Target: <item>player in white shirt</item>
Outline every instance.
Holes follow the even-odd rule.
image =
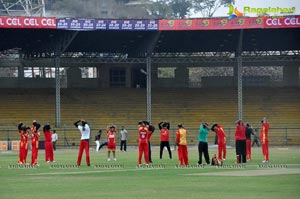
[[[79,129],[79,130],[81,134],[81,138],[79,151],[78,156],[77,165],[80,166],[83,152],[83,150],[85,150],[86,158],[86,162],[87,166],[90,166],[89,146],[90,132],[90,128],[86,121],[84,120],[79,120],[73,124]]]
[[[121,143],[120,146],[120,150],[123,151],[123,147],[124,145],[124,150],[126,153],[127,145],[127,141],[128,133],[124,126],[121,127],[120,136]]]
[[[52,142],[54,151],[56,150],[56,143],[58,139],[58,134],[57,136],[56,130],[53,130],[52,138]]]

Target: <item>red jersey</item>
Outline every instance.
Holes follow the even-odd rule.
[[[111,130],[107,131],[107,138],[108,144],[115,144],[116,142],[116,131],[109,131]]]
[[[148,139],[149,135],[148,128],[146,127],[141,126],[140,128],[139,126],[139,133],[138,131],[139,139],[139,143],[148,143]],[[150,136],[151,138],[151,135]]]
[[[243,122],[242,125],[238,125],[238,124],[236,125],[235,140],[246,140],[246,128]]]
[[[153,132],[149,130],[147,134],[147,139],[150,143],[151,140],[151,137],[153,133]]]
[[[38,141],[39,139],[40,134],[37,129],[36,131],[36,127],[33,125],[31,128],[32,134],[31,141],[34,142]]]
[[[181,128],[177,130],[176,135],[176,140],[179,145],[187,145],[187,130],[183,128]]]
[[[220,142],[224,143],[225,140],[226,142],[226,135],[224,130],[222,126],[221,125],[217,125],[217,129],[218,128],[215,132],[218,136],[218,142]]]
[[[22,142],[27,143],[28,142],[29,132],[26,130],[19,130],[20,140]]]
[[[260,138],[261,142],[265,143],[265,141],[268,141],[268,137],[269,125],[268,123],[263,123],[260,133]]]
[[[52,140],[52,132],[51,134],[50,130],[46,130],[48,131],[44,131],[45,141],[47,141],[51,142]]]
[[[161,129],[160,132],[160,141],[169,141],[169,130],[167,129]]]

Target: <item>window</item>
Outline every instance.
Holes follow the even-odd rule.
[[[24,70],[24,77],[27,78],[55,78],[55,67],[25,67]],[[60,68],[60,74],[64,76],[65,70],[64,68]]]
[[[0,67],[0,77],[17,77],[18,75],[18,68],[16,67]]]
[[[175,78],[175,71],[176,67],[160,67],[162,68],[158,68],[158,78]]]
[[[95,67],[80,67],[81,71],[81,77],[84,78],[97,78],[97,68]]]
[[[112,68],[114,69],[110,69],[110,86],[113,87],[125,87],[126,83],[126,70],[122,68]]]

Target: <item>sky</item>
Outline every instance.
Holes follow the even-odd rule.
[[[234,5],[239,11],[243,12],[244,7],[247,6],[251,7],[252,8],[266,8],[270,7],[275,8],[279,7],[282,8],[288,8],[295,7],[295,13],[292,15],[300,15],[300,0],[235,0],[235,4]],[[222,7],[218,9],[214,15],[214,17],[224,16],[228,16],[229,7]],[[257,16],[257,14],[253,13],[244,13],[246,17],[247,16]],[[200,13],[196,13],[195,15],[192,15],[192,17],[202,17]],[[269,13],[272,15],[281,15],[278,13],[274,13],[276,14]]]

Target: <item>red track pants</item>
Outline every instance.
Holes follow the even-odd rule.
[[[149,164],[149,156],[148,147],[148,143],[139,143],[139,151],[138,160],[138,164],[142,164],[142,156],[144,152],[144,157],[146,164]]]
[[[223,140],[222,142],[218,142],[218,158],[219,160],[226,159],[226,142],[225,144]]]
[[[187,146],[185,145],[179,145],[178,148],[178,157],[180,166],[186,165],[187,166],[189,165],[188,160],[188,153]]]
[[[21,164],[26,164],[26,160],[28,151],[28,144],[29,143],[25,142],[20,141],[19,156],[19,158],[18,163]]]
[[[31,161],[31,165],[36,165],[37,163],[38,151],[39,141],[35,141],[33,142],[32,143],[32,150]]]
[[[246,158],[247,160],[251,160],[251,141],[252,140],[248,139],[246,141]]]
[[[269,154],[268,145],[268,141],[265,141],[265,143],[262,143],[262,151],[264,158],[265,161],[268,161],[269,159]]]
[[[89,167],[90,166],[90,162],[89,147],[89,141],[87,140],[81,140],[80,142],[80,146],[79,150],[78,155],[77,165],[80,165],[81,164],[82,154],[83,154],[83,150],[85,150],[86,158],[86,163]]]
[[[45,161],[48,162],[48,161],[52,162],[54,161],[53,146],[51,141],[45,141]]]

